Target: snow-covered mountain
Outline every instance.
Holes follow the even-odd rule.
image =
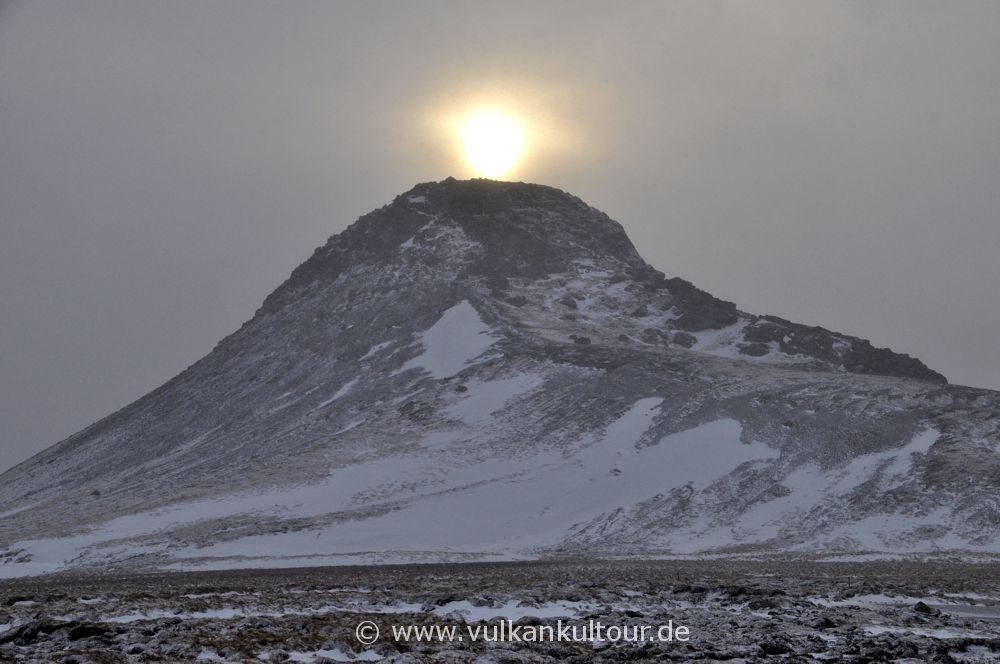
[[[255,316],[205,357],[162,387],[0,476],[0,576],[99,566],[179,568],[288,566],[364,561],[517,558],[564,554],[619,555],[1000,553],[1000,393],[951,385],[917,360],[832,331],[742,312],[679,278],[667,278],[642,260],[620,225],[573,196],[537,184],[447,180],[418,186],[334,236],[269,296]]]

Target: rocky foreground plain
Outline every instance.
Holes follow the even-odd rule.
[[[85,663],[222,661],[229,662],[318,662],[341,661],[438,662],[616,662],[677,661],[1000,662],[1000,566],[994,563],[881,561],[855,562],[696,560],[622,561],[563,560],[546,562],[442,564],[79,576],[54,575],[0,582],[0,662]],[[441,629],[423,640],[412,630],[408,640],[392,632],[409,626]],[[659,627],[671,625],[675,631],[672,641],[655,640]],[[566,640],[570,624],[581,634],[590,625],[589,638]],[[646,641],[625,639],[648,625]],[[677,637],[680,625],[688,628],[687,640]],[[563,641],[550,638],[563,625]],[[592,630],[597,621],[604,627],[598,636]]]

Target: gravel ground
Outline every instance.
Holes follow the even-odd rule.
[[[701,661],[1000,662],[1000,565],[893,562],[838,563],[686,560],[682,561],[561,561],[557,562],[348,567],[133,575],[55,576],[0,582],[0,662],[387,661],[404,662]],[[393,636],[393,627],[438,626],[446,639]],[[360,642],[355,628],[367,620],[380,630],[380,638],[370,645]],[[552,638],[562,626],[562,641]]]

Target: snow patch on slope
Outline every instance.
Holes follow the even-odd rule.
[[[497,340],[492,336],[494,331],[483,322],[475,308],[467,301],[463,301],[446,311],[438,321],[421,335],[419,341],[425,350],[418,356],[405,363],[397,373],[413,368],[424,368],[435,378],[443,378],[451,376],[462,370],[467,364],[490,348]]]
[[[790,493],[753,506],[730,528],[698,511],[722,480],[760,464],[775,464],[780,451],[760,441],[745,442],[740,422],[724,418],[664,436],[652,433],[664,401],[657,397],[639,399],[603,429],[555,450],[526,445],[515,454],[482,455],[482,427],[494,421],[493,413],[541,386],[542,374],[521,374],[493,380],[467,382],[468,391],[445,408],[451,427],[425,432],[410,451],[332,469],[328,479],[317,483],[229,495],[216,500],[202,500],[119,518],[71,537],[26,541],[11,545],[33,557],[28,563],[0,565],[0,577],[51,572],[75,563],[111,562],[137,555],[167,553],[167,542],[146,543],[133,539],[201,521],[243,515],[285,519],[320,518],[320,524],[304,530],[244,536],[237,539],[168,551],[177,569],[218,568],[375,562],[365,558],[377,554],[382,562],[470,556],[493,559],[529,558],[565,543],[598,543],[621,527],[627,531],[641,506],[681,488],[691,492],[693,521],[653,540],[675,553],[705,551],[715,547],[779,536],[818,505],[825,505],[873,478],[892,483],[935,443],[938,433],[927,429],[898,449],[866,455],[831,472],[814,465],[800,466],[781,480]],[[899,549],[884,537],[890,530],[948,523],[948,513],[919,516],[883,515],[828,528],[820,537],[831,543],[848,539],[871,550]],[[969,547],[950,532],[935,543],[939,546]],[[343,431],[364,423],[359,419]]]
[[[481,423],[489,419],[491,415],[510,401],[531,392],[543,383],[543,378],[536,374],[522,374],[507,378],[498,379],[486,382],[474,381],[466,385],[468,391],[464,398],[446,409],[448,416],[460,419],[469,424]]]
[[[466,453],[473,429],[428,432],[421,453],[382,458],[334,470],[326,482],[231,496],[221,500],[193,502],[154,512],[120,518],[73,538],[19,543],[37,556],[31,570],[19,566],[18,575],[56,570],[78,557],[113,557],[151,550],[114,545],[112,540],[156,532],[176,525],[240,514],[272,515],[283,518],[304,518],[350,510],[374,510],[366,517],[341,518],[315,529],[245,537],[200,548],[193,546],[172,553],[174,557],[211,561],[230,558],[258,561],[315,556],[347,556],[373,552],[414,551],[530,558],[537,549],[555,546],[574,528],[616,512],[627,511],[657,492],[687,485],[705,487],[745,463],[774,458],[778,452],[761,443],[741,443],[741,425],[733,420],[721,420],[663,437],[657,445],[641,445],[663,404],[662,398],[639,399],[602,432],[579,442],[575,450],[530,451],[514,458],[477,458]],[[456,414],[479,423],[487,411],[536,386],[541,378],[524,375],[472,385],[483,397],[471,396],[451,407]]]
[[[352,390],[359,380],[359,377],[357,377],[340,387],[333,396],[319,404],[315,409],[319,409],[331,404],[345,395]]]
[[[392,341],[387,341],[375,345],[370,348],[363,356],[359,358],[359,361],[363,361],[369,359],[380,352],[382,350],[390,346],[395,342]]]
[[[383,489],[369,494],[370,500],[385,500],[385,490],[398,495],[410,490],[412,499],[385,513],[297,532],[260,535],[179,552],[179,556],[208,560],[233,557],[268,559],[280,556],[348,556],[374,551],[434,551],[444,554],[500,555],[509,558],[530,558],[540,549],[556,546],[577,528],[615,513],[626,512],[660,492],[687,485],[706,487],[746,463],[773,460],[779,453],[763,443],[741,443],[742,427],[734,420],[721,420],[663,437],[657,445],[640,445],[661,410],[662,398],[641,398],[601,433],[581,442],[574,453],[562,451],[538,452],[510,459],[463,460],[455,451],[465,446],[458,432],[432,447],[439,453],[429,466],[415,469],[429,460],[412,458],[393,470],[383,466],[378,474]],[[435,484],[414,485],[407,477],[435,475]]]
[[[668,471],[671,485],[676,486],[691,484],[699,488],[707,486],[746,463],[776,459],[781,455],[778,450],[756,441],[745,443],[741,441],[742,427],[737,420],[724,419],[704,424],[692,429],[667,436],[660,441],[659,445],[669,457]]]
[[[722,543],[731,543],[746,539],[758,541],[781,536],[787,530],[800,529],[800,524],[817,519],[809,516],[822,509],[834,518],[849,502],[848,496],[868,483],[874,483],[873,490],[884,492],[897,488],[913,475],[916,456],[927,454],[940,435],[938,431],[928,428],[918,433],[906,444],[899,448],[859,456],[838,468],[825,469],[814,463],[804,464],[788,473],[780,483],[788,490],[788,494],[755,505],[741,515],[732,540]],[[888,512],[837,524],[834,520],[820,537],[827,547],[842,548],[846,545],[872,551],[901,551],[926,549],[928,543],[939,548],[977,548],[953,532],[954,516],[947,509],[916,515]],[[924,529],[920,546],[907,546],[906,537],[918,529]],[[815,546],[817,540],[811,538],[799,548],[809,549]],[[931,536],[930,529],[941,531],[939,536]]]

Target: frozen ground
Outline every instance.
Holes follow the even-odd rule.
[[[0,662],[371,661],[422,662],[677,661],[1000,662],[1000,569],[995,565],[894,562],[841,563],[758,561],[578,561],[349,567],[108,576],[57,576],[0,583]],[[690,629],[690,641],[628,643],[597,639],[572,642],[457,641],[421,643],[392,638],[392,626],[423,625],[454,626],[463,631],[497,624],[502,619],[524,627],[600,621],[605,625],[684,625]],[[364,646],[355,637],[356,625],[369,619],[381,628],[382,639]]]

